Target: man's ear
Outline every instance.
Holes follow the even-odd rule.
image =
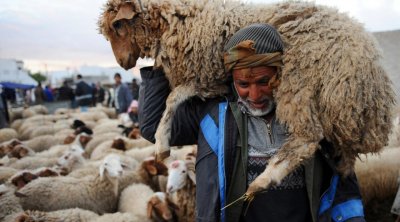
[[[113,24],[117,21],[124,19],[130,20],[131,19],[137,14],[134,10],[134,5],[130,4],[132,3],[127,2],[127,3],[121,5],[116,16],[115,17],[112,21],[112,25]]]

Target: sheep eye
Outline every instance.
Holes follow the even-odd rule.
[[[112,24],[112,25],[115,30],[117,30],[121,28],[122,26],[122,22],[121,21],[117,21]]]
[[[184,171],[183,169],[182,173],[186,173],[185,169]]]

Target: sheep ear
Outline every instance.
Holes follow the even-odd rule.
[[[192,181],[196,186],[196,176],[194,171],[190,170],[188,172],[188,176]]]
[[[14,196],[22,198],[26,197],[28,196],[24,194],[17,191],[13,193],[16,195]]]
[[[149,174],[153,176],[157,175],[157,168],[153,165],[146,165],[146,169],[149,173]]]
[[[105,169],[105,168],[104,164],[101,164],[99,170],[100,177],[102,180],[104,175]]]
[[[152,217],[153,207],[153,205],[151,199],[150,199],[147,204],[147,217],[150,218]]]
[[[137,14],[134,10],[133,5],[126,3],[121,5],[116,16],[112,21],[112,25],[113,24],[117,21],[124,19],[130,20],[131,19]]]

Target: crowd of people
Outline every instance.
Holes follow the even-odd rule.
[[[0,85],[0,128],[8,127],[9,123],[8,106],[8,101],[11,103],[21,103],[25,105],[35,105],[55,102],[58,101],[68,101],[70,106],[65,108],[79,108],[81,112],[87,111],[88,107],[93,107],[99,105],[115,108],[118,114],[124,113],[128,113],[134,124],[138,124],[138,110],[139,86],[136,79],[134,77],[131,84],[122,83],[122,78],[119,73],[115,73],[114,77],[115,83],[113,87],[105,87],[100,82],[92,83],[85,81],[81,74],[76,75],[76,81],[73,82],[65,80],[61,86],[57,88],[52,88],[50,84],[43,87],[42,82],[38,82],[38,84],[35,88],[27,90],[11,90],[5,91],[2,85]]]

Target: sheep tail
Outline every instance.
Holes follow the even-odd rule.
[[[166,108],[161,119],[155,135],[156,143],[155,142],[156,150],[156,158],[162,160],[168,157],[170,152],[169,141],[171,137],[171,132],[172,118],[178,106],[189,98],[194,96],[197,94],[194,85],[189,84],[187,85],[180,85],[173,89],[173,90],[168,97],[166,103]]]

